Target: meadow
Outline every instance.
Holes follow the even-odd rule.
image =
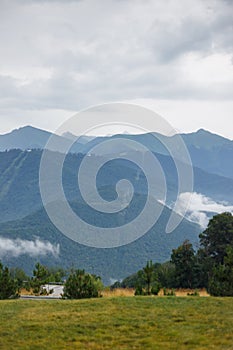
[[[148,349],[159,350],[188,349],[192,350],[197,349],[201,350],[212,349],[233,349],[233,298],[169,297],[129,297],[117,296],[86,300],[16,300],[0,301],[0,349],[22,349],[26,350],[61,349]]]

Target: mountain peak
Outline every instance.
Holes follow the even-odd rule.
[[[202,136],[207,136],[220,140],[227,142],[231,141],[230,139],[215,133],[204,129],[202,128],[195,132],[194,134]]]
[[[195,133],[200,134],[213,134],[211,132],[202,128],[200,129]]]

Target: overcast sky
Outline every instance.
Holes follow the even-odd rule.
[[[152,108],[170,122],[178,131],[187,132],[204,128],[233,139],[233,53],[233,27],[232,22],[233,0],[79,0],[75,1],[37,0],[0,0],[0,133],[4,133],[20,126],[31,125],[53,131],[65,120],[81,109],[96,104],[113,101],[133,101]]]

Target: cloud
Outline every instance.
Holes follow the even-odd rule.
[[[216,120],[221,120],[225,133],[229,133],[231,129],[222,118],[232,118],[231,107],[233,84],[232,55],[233,35],[232,18],[233,2],[229,0],[170,0],[166,1],[152,0],[104,0],[100,1],[90,0],[70,1],[36,0],[0,0],[0,118],[1,132],[9,131],[19,126],[30,124],[53,131],[69,116],[81,109],[104,102],[138,100],[155,101],[155,109],[158,113],[158,104],[165,102],[160,114],[166,116],[167,110],[166,106],[170,105],[172,123],[177,127],[176,122],[182,112],[181,125],[188,124],[189,131],[194,129],[189,124],[195,123],[195,129],[202,127],[211,129]],[[212,109],[208,114],[203,110],[202,103],[208,104]],[[202,125],[202,119],[208,115],[208,126]],[[193,104],[199,104],[199,110],[193,113]],[[215,103],[219,103],[221,118],[215,108]],[[184,105],[188,106],[188,113],[185,109]]]
[[[30,256],[30,257],[43,256],[48,255],[46,254],[51,254],[55,257],[59,256],[59,252],[60,248],[58,243],[58,245],[53,245],[52,243],[45,241],[41,241],[40,239],[36,239],[35,241],[24,240],[20,239],[12,239],[0,237],[0,258],[4,257],[5,256],[17,257],[21,255],[26,254]]]
[[[144,98],[195,99],[230,99],[232,88],[231,62],[233,35],[231,23],[232,3],[220,0],[197,0],[161,1],[147,0],[127,1],[105,0],[98,2],[93,0],[73,1],[14,1],[1,1],[0,24],[1,69],[0,73],[4,78],[1,82],[3,91],[7,92],[7,98],[3,95],[0,100],[0,107],[17,107],[22,110],[55,108],[75,110],[92,104],[122,99]],[[207,58],[219,54],[221,59],[205,63]],[[202,69],[203,65],[212,66],[212,70]]]
[[[200,225],[201,227],[206,228],[208,224],[210,216],[214,213],[219,214],[225,212],[229,212],[233,213],[233,206],[229,205],[226,203],[219,203],[214,201],[214,200],[199,193],[193,192],[195,193],[183,193],[179,195],[178,201],[177,212],[181,215],[183,215],[185,210],[186,205],[189,201],[188,211],[186,215],[187,219],[196,223]]]

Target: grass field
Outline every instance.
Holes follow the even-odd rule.
[[[197,349],[203,350],[210,349],[233,349],[233,298],[211,298],[189,297],[182,298],[172,297],[116,297],[74,301],[60,300],[30,300],[0,301],[0,349],[29,349],[33,350],[54,349],[148,349],[159,350],[188,349],[192,350]]]

